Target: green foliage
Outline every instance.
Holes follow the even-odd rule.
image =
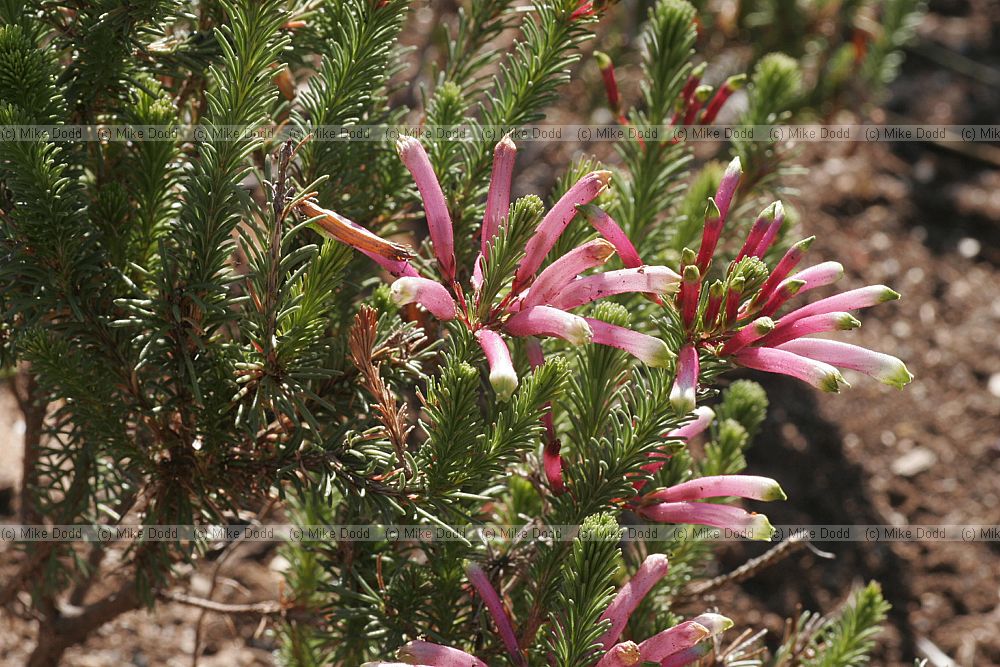
[[[814,640],[815,658],[805,661],[809,667],[857,667],[868,662],[868,654],[874,646],[874,638],[890,607],[883,597],[879,585],[873,582],[855,593],[842,611],[834,618],[830,620]]]

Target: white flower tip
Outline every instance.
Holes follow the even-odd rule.
[[[613,646],[609,652],[613,652],[618,661],[614,664],[630,667],[639,664],[641,659],[641,653],[637,644],[632,641],[626,641]]]
[[[691,620],[695,623],[705,628],[708,634],[712,636],[720,634],[730,628],[734,625],[733,621],[729,618],[719,614],[713,613],[704,613]]]
[[[643,362],[652,367],[662,368],[670,366],[673,362],[675,357],[674,353],[670,350],[666,343],[658,339],[653,339],[657,342],[651,344],[649,350],[644,350],[641,355],[637,355]]]
[[[587,344],[591,342],[593,338],[593,331],[589,324],[581,317],[574,317],[572,323],[567,327],[565,339],[572,344],[577,345]]]
[[[489,380],[497,396],[498,400],[503,401],[509,400],[518,386],[519,382],[517,376],[512,369],[498,369],[491,372],[489,376]]]
[[[407,277],[401,277],[392,283],[390,290],[390,297],[395,304],[400,305],[404,305],[412,303],[417,299],[418,291],[415,281]]]
[[[413,137],[407,136],[403,136],[396,141],[396,148],[397,152],[400,156],[405,158],[407,154],[419,147],[422,147],[419,141]]]
[[[591,173],[596,178],[603,188],[607,188],[609,186],[613,176],[612,172],[608,170],[599,170]]]
[[[725,171],[724,177],[729,176],[738,176],[743,173],[741,161],[737,155],[728,165]]]
[[[747,537],[754,540],[770,541],[776,531],[766,516],[755,512],[748,526]]]
[[[685,415],[695,409],[696,403],[695,393],[693,389],[683,390],[678,389],[675,383],[675,386],[671,393],[669,400],[677,415]]]
[[[707,406],[700,406],[694,410],[694,414],[697,419],[711,420],[715,418],[716,415],[713,409]]]
[[[500,150],[507,151],[516,152],[517,148],[515,143],[511,138],[509,134],[507,134],[498,142],[495,148],[496,153],[502,151]]]
[[[775,219],[783,218],[785,213],[782,202],[778,200],[774,202],[774,207],[773,214]]]

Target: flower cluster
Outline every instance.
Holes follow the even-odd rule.
[[[499,399],[508,399],[519,384],[505,337],[556,337],[574,344],[592,342],[623,349],[651,366],[666,366],[674,357],[663,340],[627,328],[571,313],[573,309],[605,297],[630,292],[666,295],[676,288],[681,276],[664,266],[644,266],[637,252],[618,225],[607,214],[587,206],[608,187],[611,172],[597,171],[585,175],[543,216],[526,244],[508,290],[488,296],[483,290],[490,253],[513,212],[510,193],[516,146],[506,137],[496,147],[482,228],[481,249],[472,270],[471,290],[464,290],[457,280],[452,223],[447,202],[422,144],[411,137],[398,141],[398,152],[414,179],[422,199],[432,247],[441,280],[421,276],[397,245],[383,240],[333,212],[306,201],[301,210],[316,218],[322,229],[367,254],[396,278],[391,287],[392,298],[400,305],[417,303],[439,320],[459,320],[474,334],[486,357],[492,385]],[[541,268],[555,244],[580,209],[603,238],[588,241]],[[617,252],[626,268],[584,276],[580,275],[602,265]],[[334,232],[329,221],[339,221]],[[483,302],[493,296],[495,303]]]
[[[708,653],[713,644],[702,641],[720,634],[733,625],[731,620],[718,614],[705,613],[666,629],[638,643],[630,640],[620,641],[629,619],[642,601],[669,572],[668,558],[661,554],[654,554],[647,557],[630,580],[622,586],[600,618],[601,622],[608,621],[608,627],[599,640],[604,655],[594,658],[593,667],[630,667],[641,664],[654,663],[670,667],[681,667],[692,664]],[[400,667],[414,665],[429,667],[486,667],[487,663],[473,655],[459,649],[421,640],[413,640],[399,649],[395,658],[401,662],[369,662],[362,667]],[[470,582],[492,618],[498,634],[515,665],[526,665],[525,656],[517,641],[511,620],[500,597],[479,565],[471,564],[465,569]]]

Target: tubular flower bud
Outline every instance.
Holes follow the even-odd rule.
[[[774,202],[773,219],[767,227],[759,243],[751,254],[758,257],[763,258],[777,237],[784,220],[785,215],[783,206],[781,201]]]
[[[903,362],[895,357],[850,344],[836,341],[817,339],[798,339],[781,344],[777,349],[789,352],[834,366],[854,370],[874,378],[882,383],[901,388],[910,382],[913,378]]]
[[[631,641],[627,641],[615,645],[608,649],[602,658],[596,663],[595,667],[632,667],[639,664],[641,659],[641,653],[638,645]]]
[[[643,264],[642,260],[635,248],[616,221],[599,207],[592,204],[577,205],[577,209],[600,234],[605,239],[613,245],[624,266],[628,268],[637,268]]]
[[[670,402],[677,414],[684,415],[692,411],[696,404],[696,394],[699,372],[699,362],[697,350],[691,345],[682,346],[678,356],[675,377],[669,398]]]
[[[420,277],[402,277],[394,281],[390,289],[390,295],[395,304],[402,305],[417,303],[425,308],[438,319],[445,320],[455,319],[456,313],[456,303],[446,288],[438,282]]]
[[[604,84],[610,110],[618,118],[621,114],[621,100],[613,63],[608,55],[600,51],[595,51],[593,55],[597,63],[601,73]]]
[[[746,82],[746,74],[741,74],[730,77],[719,90],[708,105],[701,119],[701,123],[706,124],[712,123],[725,103],[733,93],[743,87]]]
[[[725,294],[725,289],[722,281],[715,281],[710,285],[708,299],[703,317],[703,322],[705,329],[710,330],[713,328],[717,321]]]
[[[745,241],[742,247],[735,258],[734,263],[739,261],[748,256],[752,255],[771,223],[775,219],[778,202],[774,202],[767,207],[759,214],[751,228]]]
[[[617,642],[629,619],[640,603],[659,581],[667,575],[669,568],[669,563],[667,557],[661,554],[652,554],[646,558],[633,577],[620,588],[614,599],[602,615],[600,620],[611,620],[611,625],[599,641],[606,650],[610,651],[612,646]]]
[[[714,199],[710,198],[705,213],[702,241],[696,260],[696,266],[703,274],[710,264],[720,237],[725,219]]]
[[[742,176],[742,166],[740,158],[737,156],[728,164],[718,187],[714,200],[719,209],[721,218],[724,220],[727,218],[734,196]]]
[[[806,282],[795,277],[784,280],[760,311],[760,314],[764,316],[771,316],[783,305],[794,296],[804,289]]]
[[[492,171],[481,233],[481,252],[484,257],[489,257],[490,245],[497,234],[501,223],[508,215],[510,204],[512,176],[517,150],[515,145],[509,136],[505,136],[496,146],[494,150]]]
[[[699,303],[701,279],[698,267],[693,265],[684,266],[683,275],[677,300],[683,323],[687,331],[693,329]]]
[[[635,292],[667,294],[676,290],[681,277],[670,269],[662,266],[642,266],[638,268],[631,268],[605,272],[578,278],[572,281],[552,299],[551,305],[566,310],[612,295]]]
[[[720,475],[698,478],[650,493],[646,499],[668,502],[687,501],[731,496],[767,502],[788,499],[779,484],[771,478],[749,475]]]
[[[570,188],[546,214],[525,246],[525,255],[519,264],[512,289],[517,293],[528,283],[577,212],[576,206],[590,203],[607,188],[611,178],[611,171],[595,171],[586,175]]]
[[[715,629],[722,627],[727,619],[716,614],[705,614],[663,631],[644,641],[639,644],[642,661],[659,663],[670,655],[692,647],[701,641],[722,631]],[[711,627],[705,625],[702,621],[708,622]],[[712,617],[719,617],[719,622]]]
[[[772,332],[775,327],[774,321],[768,317],[760,317],[744,327],[725,343],[720,351],[720,356],[726,356],[730,355]]]
[[[514,369],[508,347],[500,335],[490,329],[480,329],[475,333],[476,338],[484,352],[490,369],[489,380],[499,400],[506,401],[512,396],[518,385],[518,378]]]
[[[765,347],[750,347],[737,352],[733,358],[737,364],[752,369],[792,376],[826,392],[837,393],[842,385],[849,386],[837,369],[826,363],[798,355],[785,350]]]
[[[725,306],[724,322],[728,324],[734,322],[737,317],[741,298],[745,283],[745,279],[741,277],[736,277],[731,282],[726,295]]]
[[[453,226],[443,192],[426,152],[419,141],[411,137],[405,137],[397,141],[397,150],[404,164],[410,172],[420,193],[423,203],[434,253],[440,265],[445,278],[449,282],[454,280],[456,270],[454,252]]]
[[[780,322],[771,333],[760,339],[760,344],[769,347],[775,347],[785,342],[816,333],[822,333],[840,330],[851,330],[861,326],[861,322],[848,313],[844,312],[832,312],[806,317],[787,324]]]
[[[584,318],[571,314],[559,309],[548,306],[541,305],[525,309],[511,317],[504,326],[509,333],[516,336],[550,336],[560,338],[572,344],[578,345],[591,342],[593,335],[593,331]]]
[[[711,503],[681,501],[657,503],[640,507],[638,511],[643,516],[654,521],[666,523],[704,525],[729,530],[755,540],[769,540],[775,531],[765,515],[747,512],[741,508]]]
[[[623,327],[590,318],[583,318],[593,331],[592,342],[620,349],[636,357],[648,365],[655,367],[663,367],[669,365],[674,356],[666,344],[660,339]]]
[[[885,302],[899,299],[900,295],[884,285],[874,285],[848,291],[829,297],[820,300],[791,312],[782,317],[779,324],[784,326],[800,319],[812,316],[831,312],[856,310],[873,306]]]
[[[755,300],[758,303],[765,303],[779,285],[798,264],[816,237],[809,237],[793,245],[782,258],[763,284]]]
[[[541,272],[533,282],[528,295],[524,298],[523,307],[548,304],[557,295],[580,273],[604,264],[615,252],[614,245],[602,239],[594,239],[572,250],[550,264]]]
[[[418,640],[409,642],[397,651],[397,658],[407,665],[424,665],[430,667],[487,667],[486,663],[473,656],[458,649]]]
[[[511,621],[498,594],[490,582],[486,574],[478,564],[470,563],[466,568],[466,575],[487,608],[496,626],[499,634],[505,646],[517,665],[525,665],[524,656],[520,650]]]

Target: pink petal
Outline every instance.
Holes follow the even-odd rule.
[[[547,304],[561,292],[565,286],[580,273],[604,264],[615,252],[613,245],[602,239],[595,239],[573,249],[547,266],[531,284],[530,290],[524,299],[522,308]]]
[[[595,204],[584,204],[577,206],[577,210],[584,215],[590,224],[597,230],[599,234],[613,245],[623,264],[627,268],[636,268],[643,264],[642,260],[634,246],[625,233],[614,219]]]
[[[771,316],[785,303],[797,294],[805,286],[805,282],[794,277],[786,279],[782,282],[771,296],[763,308],[759,309],[759,314],[763,316]]]
[[[722,620],[731,624],[730,620],[716,614],[704,614],[700,616],[660,632],[639,644],[641,660],[658,663],[670,655],[694,646],[699,642],[721,631],[713,632],[718,627],[722,627]],[[705,626],[699,619],[709,623],[712,627]],[[718,617],[721,621],[715,621],[713,617]]]
[[[835,393],[839,391],[841,385],[849,386],[837,369],[828,364],[801,356],[785,350],[763,347],[748,347],[736,353],[733,358],[737,364],[752,369],[788,375],[804,381],[821,390]]]
[[[701,123],[706,125],[712,123],[725,103],[733,93],[744,85],[746,81],[746,75],[736,75],[729,78],[719,90],[708,105],[700,121]]]
[[[493,159],[493,165],[481,233],[481,251],[484,257],[488,257],[490,245],[499,230],[501,222],[507,217],[510,205],[512,174],[516,158],[517,148],[508,135],[503,138],[495,147]]]
[[[518,267],[512,289],[516,294],[529,282],[576,213],[576,206],[589,203],[608,187],[611,177],[611,171],[595,171],[584,176],[565,193],[540,222],[534,234],[526,244],[524,257]]]
[[[681,276],[665,266],[641,266],[637,268],[630,268],[600,273],[578,278],[571,282],[552,299],[551,305],[566,310],[570,310],[584,304],[609,296],[626,293],[653,293],[666,294],[676,290]]]
[[[641,662],[641,653],[638,645],[631,641],[627,641],[612,646],[593,667],[633,667]]]
[[[661,554],[652,554],[647,557],[631,579],[620,588],[613,601],[601,616],[601,620],[611,620],[611,626],[599,640],[605,649],[610,651],[612,645],[617,642],[629,619],[640,603],[656,584],[667,575],[669,567],[668,557]]]
[[[498,633],[515,663],[521,665],[525,664],[524,657],[519,647],[511,621],[499,596],[491,584],[487,576],[480,566],[471,562],[466,568],[466,575],[487,608],[497,627]]]
[[[812,334],[854,329],[860,327],[862,323],[848,313],[844,312],[833,312],[814,315],[785,323],[784,317],[771,332],[759,339],[759,346],[775,347],[791,340]]]
[[[710,264],[723,228],[724,220],[719,208],[714,199],[710,198],[704,215],[703,232],[702,239],[696,261],[696,265],[703,274]]]
[[[813,241],[816,237],[811,237],[792,245],[763,284],[755,299],[756,303],[765,303],[778,286],[799,263]]]
[[[719,356],[728,356],[754,342],[772,332],[775,328],[775,322],[768,317],[760,317],[742,328],[725,343],[719,352]]]
[[[774,202],[773,215],[773,219],[768,225],[764,233],[756,247],[751,253],[753,256],[762,257],[766,254],[775,240],[782,225],[784,220],[784,210],[780,201]]]
[[[809,316],[839,311],[849,311],[873,306],[884,302],[898,299],[900,295],[884,285],[874,285],[852,290],[822,299],[784,315],[781,319],[779,324],[784,325]]]
[[[786,496],[780,486],[775,480],[765,477],[749,475],[719,475],[698,478],[650,493],[645,498],[666,502],[684,501],[733,496],[762,501],[785,500]]]
[[[671,439],[678,439],[687,440],[703,433],[711,424],[715,416],[714,410],[706,406],[698,406],[692,413],[695,418],[684,425],[667,433],[664,437]]]
[[[421,640],[415,640],[409,642],[397,651],[397,656],[404,664],[415,665],[425,665],[429,667],[488,667],[485,663],[474,656],[458,649],[444,646]]]
[[[702,643],[695,646],[670,655],[661,661],[660,667],[685,667],[699,660],[709,653],[713,647],[711,643]]]
[[[509,333],[515,336],[548,336],[560,338],[576,345],[590,342],[594,333],[584,318],[571,314],[559,309],[543,305],[528,308],[519,312],[506,321],[504,327]]]
[[[489,380],[499,400],[506,401],[512,396],[518,385],[518,378],[512,363],[510,352],[503,338],[495,332],[489,329],[480,329],[475,334],[476,338],[483,350],[490,369]]]
[[[751,255],[760,242],[771,223],[774,219],[777,206],[777,202],[770,205],[761,212],[755,220],[741,249],[735,258],[734,263],[739,261],[746,257]]]
[[[705,525],[722,529],[727,529],[752,539],[769,540],[773,532],[773,528],[765,515],[747,512],[740,508],[722,504],[679,501],[680,502],[663,502],[641,507],[637,510],[641,515],[653,521],[665,523]]]
[[[423,203],[434,253],[438,260],[446,280],[450,282],[455,279],[455,267],[453,227],[445,197],[426,152],[419,141],[411,137],[404,137],[397,142],[397,149],[404,164],[410,172],[421,195]]]
[[[696,403],[696,392],[700,370],[697,350],[691,344],[683,346],[678,355],[675,378],[669,397],[670,402],[676,412],[682,416],[694,410]]]
[[[783,350],[838,367],[854,370],[870,376],[886,384],[901,388],[912,380],[912,376],[902,361],[895,357],[858,346],[831,340],[813,339],[798,339],[781,344],[778,349]]]
[[[398,278],[390,287],[390,294],[393,301],[399,305],[403,305],[411,303],[419,303],[437,318],[443,320],[450,320],[456,317],[456,304],[452,296],[444,286],[435,281],[420,277],[407,277]]]
[[[673,360],[673,355],[666,344],[660,339],[623,327],[590,318],[584,318],[593,332],[592,342],[623,350],[636,357],[648,365],[655,367],[665,367]]]
[[[742,175],[742,165],[739,157],[735,157],[729,164],[726,169],[718,187],[714,200],[718,207],[722,220],[726,219],[733,199]]]
[[[706,330],[712,330],[716,325],[725,294],[723,282],[716,281],[711,284],[705,310],[703,316],[703,324]]]

